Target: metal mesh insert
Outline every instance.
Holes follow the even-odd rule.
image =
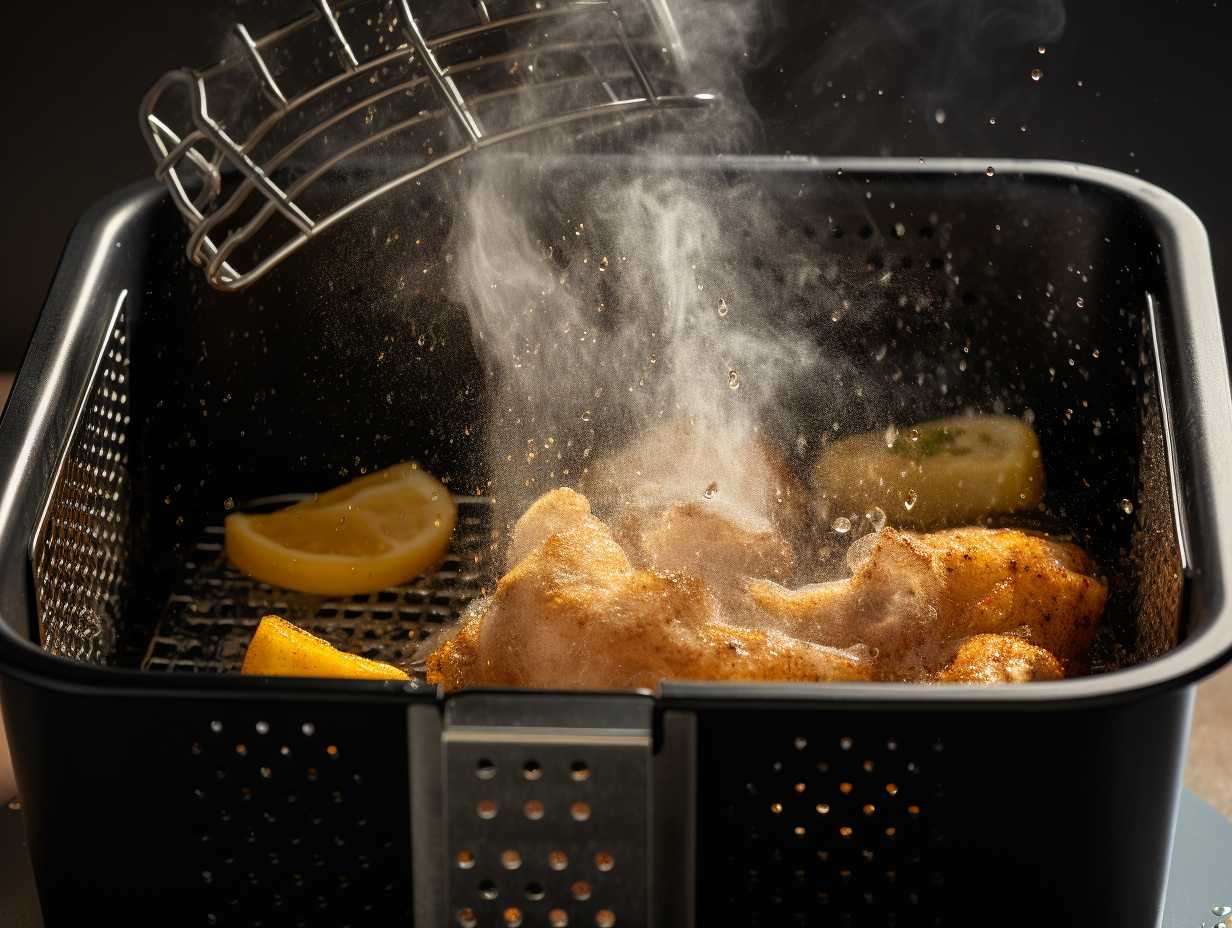
[[[127,436],[129,424],[129,351],[123,293],[119,298],[109,333],[101,352],[84,407],[80,411],[32,550],[40,640],[47,652],[84,662],[107,663],[112,657],[121,597],[126,579],[129,547],[129,482]]]
[[[223,527],[207,526],[180,566],[168,601],[141,665],[143,670],[221,673],[239,671],[250,637],[263,614],[275,613],[348,652],[398,665],[407,670],[419,642],[460,613],[470,600],[481,594],[491,575],[490,501],[473,497],[458,497],[459,517],[450,551],[437,570],[403,585],[376,593],[337,598],[294,593],[248,577],[228,564],[223,554]]]

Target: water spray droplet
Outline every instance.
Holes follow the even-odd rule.
[[[886,429],[884,435],[884,441],[887,449],[892,449],[898,440],[898,431],[897,427],[894,423],[890,423]]]
[[[1037,50],[1039,55],[1045,55],[1047,50],[1045,46],[1040,45]]]
[[[995,117],[990,117],[988,121],[990,126],[994,126],[998,123]]]
[[[728,375],[728,385],[730,389],[735,390],[739,388],[740,384],[740,373],[735,369],[730,369]]]
[[[831,526],[833,531],[839,534],[846,534],[852,527],[850,519],[844,516],[839,516],[832,521]]]
[[[884,510],[879,507],[874,507],[864,515],[872,527],[874,532],[880,532],[885,527],[887,520],[887,516]]]
[[[718,492],[718,486],[717,482],[711,482],[706,488],[704,492],[704,498],[708,500],[713,499]]]
[[[1212,915],[1221,918],[1232,915],[1232,906],[1224,905],[1216,905],[1211,908]]]
[[[947,115],[944,109],[938,108],[934,114],[934,118],[937,124],[940,125],[946,123]]]
[[[1030,73],[1030,76],[1032,80],[1037,82],[1040,81],[1043,75],[1042,69],[1038,68],[1034,68]]]
[[[1119,504],[1120,509],[1127,514],[1132,514],[1134,509],[1133,503],[1128,499],[1122,499]]]
[[[721,298],[718,304],[718,314],[720,317],[724,317],[729,313],[729,308],[725,299]]]
[[[985,170],[985,174],[990,177],[995,176],[995,170],[993,166],[989,165]]]
[[[592,414],[590,410],[584,410],[581,415],[581,421],[586,422],[590,422]]]
[[[909,489],[903,501],[903,506],[908,511],[912,511],[918,500],[918,493],[913,489]]]
[[[223,505],[224,510],[229,511],[233,510],[235,506],[234,498],[229,497],[224,500]]]

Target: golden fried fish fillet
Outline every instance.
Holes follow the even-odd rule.
[[[982,684],[1011,683],[1060,679],[1064,677],[1063,668],[1055,656],[1047,650],[1015,636],[990,634],[979,634],[966,639],[961,643],[954,658],[935,679],[939,682]]]
[[[605,525],[591,515],[584,497],[563,488],[546,495],[525,513],[515,529],[515,544],[524,547],[542,538],[498,583],[494,595],[473,605],[454,634],[427,657],[428,680],[451,689],[487,685],[544,688],[655,688],[663,679],[809,681],[870,679],[871,667],[856,654],[792,638],[777,631],[741,628],[721,622],[717,600],[700,579],[677,573],[634,568]]]
[[[1018,632],[1067,663],[1080,657],[1090,645],[1107,597],[1107,585],[1093,576],[1094,564],[1080,548],[1065,542],[1016,530],[969,527],[924,534],[887,529],[855,541],[847,557],[853,577],[791,590],[766,580],[753,580],[746,586],[752,598],[773,620],[787,620],[787,630],[804,639],[843,648],[859,641],[879,651],[879,662],[894,676],[912,678],[936,671],[943,664],[949,641],[982,633]]]

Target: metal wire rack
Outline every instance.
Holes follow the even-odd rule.
[[[449,16],[444,4],[421,16],[407,0],[316,0],[311,13],[258,37],[238,23],[235,52],[207,70],[179,69],[165,74],[140,104],[141,126],[163,180],[190,229],[187,253],[217,289],[239,291],[330,227],[383,196],[472,151],[542,131],[587,121],[615,126],[636,115],[709,106],[716,95],[684,90],[679,79],[682,42],[664,0],[470,0],[461,18]]]
[[[188,673],[238,673],[253,632],[263,614],[276,613],[344,650],[401,666],[416,675],[412,660],[420,642],[459,614],[491,580],[490,501],[481,498],[458,497],[459,517],[450,551],[437,569],[402,586],[375,593],[342,598],[329,598],[295,593],[254,580],[231,567],[223,556],[223,527],[215,525],[206,526],[181,564],[163,613],[141,661],[141,670]]]

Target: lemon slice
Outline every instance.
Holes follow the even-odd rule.
[[[1044,478],[1039,442],[1031,427],[1020,419],[1002,415],[978,415],[938,419],[895,430],[851,436],[831,443],[820,455],[813,469],[812,483],[834,516],[846,516],[880,507],[891,525],[929,529],[973,523],[991,514],[1034,509],[1044,497]]]
[[[252,577],[277,586],[308,593],[338,596],[372,592],[403,583],[430,568],[446,552],[457,517],[456,506],[447,488],[416,464],[407,462],[368,475],[277,512],[266,514],[233,514],[225,519],[225,551],[232,564]]]
[[[241,671],[244,675],[323,677],[384,680],[391,679],[409,680],[409,676],[397,667],[335,649],[327,642],[276,615],[268,615],[263,617],[248,647]]]

